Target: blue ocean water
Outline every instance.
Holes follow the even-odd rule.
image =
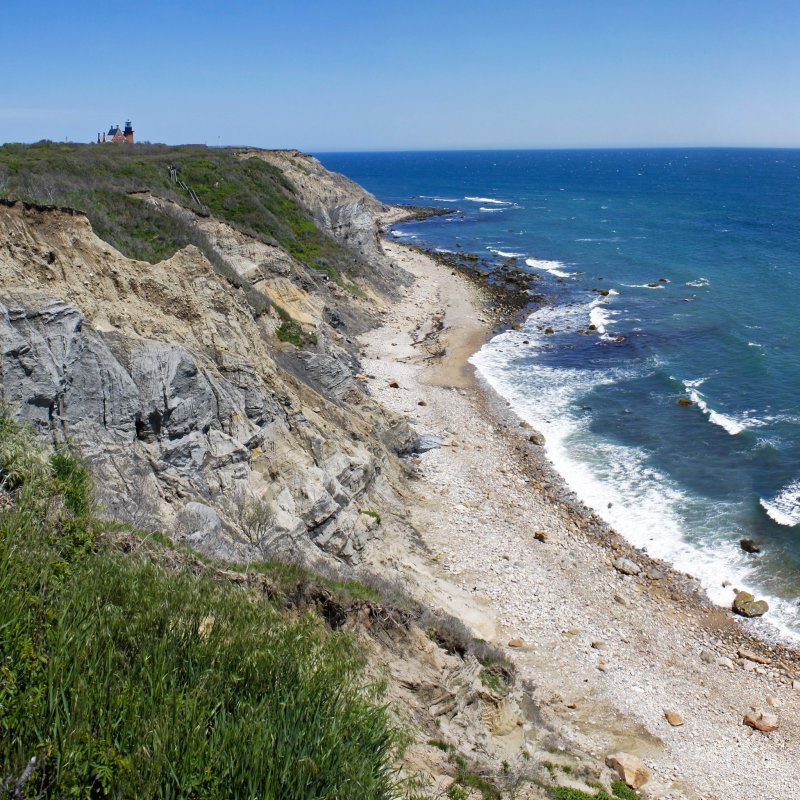
[[[472,358],[481,373],[518,413],[546,434],[548,455],[576,493],[635,544],[701,578],[713,600],[729,605],[734,591],[723,580],[767,598],[772,608],[767,619],[788,636],[800,635],[800,150],[685,149],[643,150],[321,154],[324,165],[351,177],[385,201],[457,208],[453,215],[398,226],[393,234],[400,240],[446,250],[478,252],[498,264],[508,257],[539,276],[550,303],[533,312],[521,330],[501,333]],[[754,557],[738,547],[742,536],[759,541],[764,551]]]

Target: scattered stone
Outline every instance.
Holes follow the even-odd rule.
[[[781,707],[781,701],[776,697],[770,694],[766,696],[765,700],[766,704],[774,708],[778,708]]]
[[[539,446],[543,446],[545,443],[545,439],[544,435],[538,432],[533,432],[528,436],[528,441]]]
[[[684,719],[681,714],[674,710],[664,709],[663,713],[667,721],[671,726],[676,727],[684,725]]]
[[[755,600],[753,595],[745,591],[738,591],[732,605],[732,609],[736,613],[749,618],[759,617],[765,614],[769,609],[768,603],[763,600]]]
[[[552,335],[554,332],[553,328],[551,327],[546,327],[544,333],[547,335]]]
[[[752,712],[746,714],[743,720],[743,724],[761,732],[767,733],[772,732],[778,729],[778,720],[776,715],[757,709]]]
[[[547,541],[549,537],[546,531],[539,530],[539,531],[534,532],[534,539],[538,541],[543,543]]]
[[[719,657],[716,662],[717,665],[724,668],[733,669],[734,665],[733,661],[729,658],[725,657]]]
[[[389,389],[390,388],[396,388],[394,389],[400,388],[399,384],[396,380],[392,380],[388,382]]]
[[[591,642],[591,648],[598,650],[603,650],[607,649],[607,643],[600,640],[596,640]]]
[[[421,400],[416,404],[419,406],[427,406],[427,404],[425,400]]]
[[[746,538],[742,538],[739,543],[742,550],[748,553],[753,554],[761,552],[761,547],[752,539]]]
[[[614,601],[624,606],[629,606],[629,601],[625,597],[617,593],[613,597]]]
[[[615,770],[621,779],[630,787],[635,789],[639,788],[649,781],[650,777],[650,772],[642,761],[637,757],[631,754],[622,751],[606,756],[605,762],[608,767]]]
[[[739,657],[760,664],[769,664],[769,659],[764,657],[745,649],[738,649],[737,653]]]
[[[621,573],[628,575],[638,575],[641,571],[641,567],[630,559],[623,557],[618,557],[613,563],[614,568]]]
[[[700,658],[703,662],[708,664],[713,663],[716,659],[714,652],[709,650],[703,650],[700,654]]]
[[[518,637],[512,639],[508,641],[508,646],[512,648],[522,648],[524,645],[524,640]]]
[[[524,428],[531,428],[531,424],[524,420],[520,422],[519,427]]]

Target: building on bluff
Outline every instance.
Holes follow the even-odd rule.
[[[98,132],[97,137],[97,143],[125,143],[134,144],[134,132],[131,121],[127,120],[124,130],[118,125],[112,125],[107,133],[102,133]]]

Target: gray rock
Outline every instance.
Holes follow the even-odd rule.
[[[630,559],[623,557],[619,557],[613,561],[613,565],[616,570],[626,575],[638,575],[641,571],[641,567]]]
[[[733,611],[738,614],[747,617],[759,617],[766,613],[769,609],[768,603],[763,600],[755,600],[753,595],[745,591],[738,591],[732,605]]]

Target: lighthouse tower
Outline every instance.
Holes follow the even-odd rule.
[[[134,132],[131,121],[127,119],[123,134],[124,142],[131,144],[135,143],[134,142]]]

